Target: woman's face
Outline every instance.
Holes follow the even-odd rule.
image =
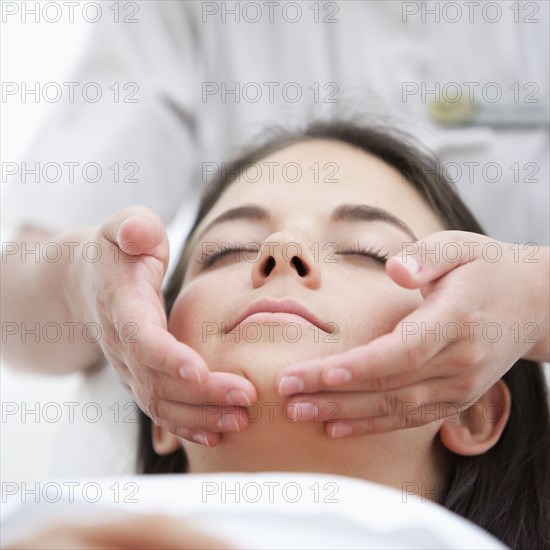
[[[453,468],[448,450],[466,454],[479,454],[494,445],[505,422],[491,425],[483,419],[465,423],[433,422],[411,429],[339,439],[329,438],[322,422],[293,422],[283,413],[290,398],[278,396],[274,377],[285,367],[299,361],[325,357],[368,342],[392,330],[398,321],[415,309],[423,301],[420,291],[401,288],[386,274],[383,261],[373,256],[396,255],[404,244],[445,229],[437,217],[399,173],[379,159],[352,146],[334,140],[309,140],[287,147],[259,161],[230,186],[201,223],[192,242],[191,258],[182,289],[172,310],[168,330],[203,356],[212,371],[224,371],[247,377],[256,387],[258,399],[246,412],[248,424],[242,432],[223,432],[218,445],[210,448],[177,438],[159,428],[153,428],[153,438],[159,452],[167,453],[183,444],[191,472],[236,471],[304,471],[349,475],[401,488],[408,481],[430,489],[445,483]]]
[[[348,144],[331,140],[310,140],[289,146],[259,161],[228,188],[200,225],[196,233],[183,287],[174,305],[169,324],[170,331],[201,354],[212,370],[237,373],[250,379],[257,389],[259,398],[276,398],[274,379],[279,370],[295,362],[334,354],[365,343],[393,329],[396,323],[422,301],[420,291],[401,288],[386,274],[383,261],[373,256],[391,256],[401,251],[403,243],[414,241],[444,228],[436,216],[399,172],[379,159]],[[247,248],[239,252],[230,252],[234,248]],[[248,315],[250,307],[257,311]]]

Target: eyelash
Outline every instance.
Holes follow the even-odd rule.
[[[213,265],[217,260],[222,258],[229,254],[247,252],[253,251],[254,252],[259,252],[259,249],[239,247],[229,247],[219,251],[208,254],[203,254],[201,258],[197,258],[197,262],[198,262],[202,269],[207,269]]]
[[[360,255],[369,257],[379,262],[384,265],[387,261],[389,254],[386,252],[382,254],[382,248],[378,248],[373,245],[368,246],[366,245],[356,244],[352,247],[341,249],[334,251],[335,254],[344,255]],[[237,247],[230,247],[219,251],[208,254],[203,254],[202,258],[197,258],[197,261],[202,269],[209,269],[218,260],[230,254],[246,252],[252,251],[257,253],[260,249]]]
[[[389,254],[388,252],[383,253],[382,248],[378,248],[374,245],[366,245],[356,244],[352,247],[339,250],[335,253],[342,255],[361,255],[369,257],[385,265],[387,261]]]

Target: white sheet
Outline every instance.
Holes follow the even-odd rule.
[[[29,532],[29,525],[36,527],[50,523],[61,514],[73,521],[83,522],[113,520],[117,514],[126,511],[138,513],[162,513],[176,516],[187,515],[195,526],[223,538],[241,549],[369,548],[476,549],[505,548],[507,547],[478,527],[438,505],[384,486],[348,477],[313,474],[267,472],[250,474],[233,473],[156,476],[139,476],[120,478],[70,480],[74,491],[73,503],[67,488],[58,493],[53,485],[48,492],[41,486],[37,497],[30,497],[31,502],[21,503],[21,494],[15,494],[3,505],[2,522],[3,544]],[[57,480],[58,487],[63,488],[63,480]],[[59,496],[59,502],[46,502]],[[86,483],[92,484],[85,490]]]

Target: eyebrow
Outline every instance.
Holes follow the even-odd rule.
[[[409,226],[399,218],[387,211],[380,208],[362,204],[342,204],[333,211],[330,221],[337,222],[360,222],[379,221],[391,224],[409,235],[415,241],[419,240]],[[230,209],[220,215],[213,220],[201,231],[196,240],[198,241],[213,227],[221,223],[234,220],[266,221],[270,219],[269,211],[261,207],[254,205],[246,205]]]
[[[271,218],[268,211],[261,207],[253,205],[245,205],[239,207],[233,208],[226,211],[210,222],[200,233],[197,237],[197,241],[201,239],[212,227],[221,223],[238,219],[242,220],[259,221],[266,221]]]
[[[398,217],[383,209],[367,205],[359,204],[345,204],[336,208],[332,215],[331,220],[340,222],[343,221],[351,222],[362,221],[379,221],[391,224],[408,234],[416,242],[418,239],[410,227]]]

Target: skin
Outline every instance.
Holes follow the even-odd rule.
[[[239,471],[305,471],[349,475],[401,488],[404,482],[424,483],[425,489],[443,488],[452,469],[452,453],[481,454],[497,442],[509,416],[510,396],[504,381],[492,385],[476,404],[459,415],[409,429],[345,439],[326,438],[323,421],[334,419],[361,407],[362,393],[347,401],[345,412],[337,405],[319,411],[320,416],[307,423],[293,421],[286,408],[290,398],[279,394],[275,377],[291,363],[320,359],[367,343],[391,330],[395,324],[424,301],[419,290],[402,288],[387,275],[383,263],[359,253],[343,254],[345,248],[372,245],[390,257],[400,252],[403,243],[415,240],[404,230],[384,221],[330,221],[335,208],[343,204],[362,204],[384,209],[403,221],[419,239],[444,229],[438,218],[397,171],[379,159],[349,145],[332,140],[311,140],[287,147],[264,160],[284,165],[293,161],[303,167],[299,183],[287,182],[277,170],[271,181],[267,169],[262,170],[262,178],[254,183],[244,177],[230,186],[200,225],[184,284],[171,313],[168,329],[176,338],[197,351],[213,371],[237,374],[249,380],[257,390],[258,400],[243,414],[231,414],[231,409],[203,406],[203,417],[217,421],[223,418],[233,431],[223,433],[217,446],[211,448],[180,439],[158,424],[153,429],[153,442],[157,453],[167,454],[182,444],[190,460],[190,472]],[[334,331],[322,331],[300,316],[285,314],[257,314],[240,323],[240,339],[227,331],[250,305],[265,297],[276,299],[291,298],[303,304]],[[256,243],[257,255],[229,254],[207,269],[200,266],[200,259],[212,244],[230,243]],[[255,205],[269,211],[269,220],[234,219],[207,228],[222,212],[245,205]],[[338,165],[338,182],[317,181],[308,167],[328,159]],[[299,243],[299,261],[307,273],[301,273],[282,251],[286,243]],[[297,329],[289,336],[283,331],[291,322],[300,327],[302,336],[292,342]],[[497,416],[481,414],[487,403],[496,404]],[[266,271],[266,262],[275,260],[272,271]],[[321,254],[315,256],[316,242]]]
[[[136,549],[195,550],[228,550],[232,547],[228,544],[201,531],[194,529],[186,519],[161,516],[142,515],[136,516],[127,515],[122,518],[118,518],[107,524],[102,523],[92,526],[73,524],[56,524],[49,528],[4,549],[7,550],[67,550]]]

